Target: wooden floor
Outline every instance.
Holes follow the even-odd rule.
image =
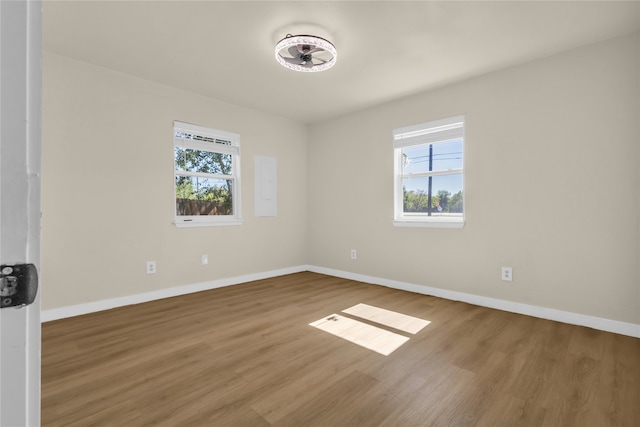
[[[42,332],[42,426],[48,426],[424,426],[640,426],[640,340],[628,337],[332,277],[306,272],[45,323]],[[432,322],[387,357],[307,325],[360,302],[425,319]]]

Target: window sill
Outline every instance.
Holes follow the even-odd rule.
[[[239,220],[210,221],[174,221],[174,225],[178,228],[208,227],[215,226],[229,226],[242,225],[243,220],[239,219]]]
[[[422,219],[402,219],[393,221],[393,226],[398,227],[411,227],[434,228],[452,228],[459,229],[463,228],[465,224],[465,220],[460,218],[450,219],[441,218],[435,219],[431,219],[427,220],[420,218]]]

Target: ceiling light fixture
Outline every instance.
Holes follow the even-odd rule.
[[[276,44],[275,53],[276,60],[283,66],[292,70],[304,72],[315,72],[327,70],[335,65],[337,57],[337,52],[333,44],[324,38],[310,35],[294,35],[288,34]]]

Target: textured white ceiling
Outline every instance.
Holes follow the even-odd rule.
[[[44,1],[43,45],[45,50],[220,100],[311,123],[362,109],[414,93],[635,31],[640,28],[640,2],[591,1],[587,2],[515,1],[492,2],[398,1],[306,1],[290,2],[256,1]],[[336,67],[321,73],[299,73],[282,68],[274,59],[274,44],[290,30],[308,27],[317,32],[323,30],[339,50]]]

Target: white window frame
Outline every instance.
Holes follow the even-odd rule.
[[[184,171],[178,171],[174,160],[174,180],[173,189],[174,223],[178,228],[187,227],[218,226],[225,225],[242,225],[241,206],[240,151],[240,135],[234,133],[217,130],[184,122],[174,121],[173,133],[174,137],[174,151],[178,147],[232,155],[232,175],[223,175]],[[216,179],[225,179],[232,180],[232,191],[233,215],[178,215],[175,202],[176,198],[176,176],[197,176]],[[183,132],[189,134],[226,141],[230,141],[230,145],[187,139],[176,136],[176,132]]]
[[[394,218],[393,225],[401,227],[426,227],[449,228],[462,228],[465,222],[466,205],[465,200],[464,148],[465,142],[464,130],[465,126],[465,115],[461,115],[400,128],[393,130],[394,166]],[[462,216],[453,217],[429,216],[424,213],[417,213],[405,214],[403,208],[403,181],[407,178],[415,178],[425,176],[431,176],[454,175],[455,174],[462,174],[463,182],[463,209]],[[402,153],[402,148],[413,146],[435,144],[450,141],[456,139],[462,139],[463,155],[463,168],[457,169],[439,170],[414,174],[403,174]]]

